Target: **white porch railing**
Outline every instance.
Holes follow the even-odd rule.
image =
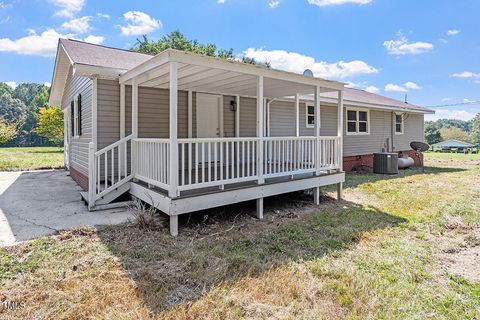
[[[200,187],[221,186],[228,184],[256,180],[258,171],[256,158],[257,146],[260,138],[213,138],[211,139],[179,139],[179,167],[180,171],[178,187],[179,191],[193,189]]]
[[[166,189],[169,187],[169,180],[170,162],[169,158],[170,150],[170,139],[142,139],[134,139],[132,143],[132,171],[135,178],[143,181],[151,185]]]
[[[128,152],[128,144],[132,139],[132,135],[130,135],[96,152],[95,153],[93,141],[89,145],[89,207],[93,207],[96,201],[115,189],[119,187],[130,180],[133,176],[128,171],[128,160],[127,156]]]
[[[178,139],[178,192],[187,190],[217,186],[222,188],[226,185],[250,181],[258,181],[262,183],[264,179],[306,173],[318,173],[322,171],[337,170],[341,168],[340,137],[324,137],[317,137],[216,138],[208,139]],[[134,178],[149,184],[166,190],[170,189],[170,139],[135,139],[130,135],[96,152],[92,142],[89,146],[89,206],[93,207],[97,200]],[[263,150],[262,154],[258,154],[259,149]],[[130,149],[131,157],[127,157]]]

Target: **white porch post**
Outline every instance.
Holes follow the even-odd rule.
[[[317,138],[316,149],[315,165],[316,169],[316,175],[320,174],[321,151],[320,144],[320,115],[320,90],[321,90],[320,86],[316,86],[314,94],[314,107],[315,109],[314,113],[315,117],[314,121],[315,133],[315,137]],[[320,188],[316,187],[313,191],[314,191],[314,201],[315,205],[320,205]]]
[[[169,185],[170,185],[169,192],[169,197],[173,198],[177,196],[178,188],[178,133],[177,129],[178,95],[178,86],[177,79],[178,73],[177,62],[170,62],[170,84],[169,101],[169,127],[170,149],[170,162]]]
[[[120,87],[120,130],[119,134],[121,139],[125,137],[125,84],[121,82]],[[125,163],[119,159],[120,168],[120,171],[125,178],[127,175],[127,163]],[[128,157],[124,156],[126,149],[123,145],[120,145],[119,150],[119,158],[122,157],[122,155],[124,160]]]
[[[235,121],[235,137],[240,137],[240,96],[237,95],[235,98],[236,104]]]
[[[264,119],[265,112],[264,108],[265,104],[264,97],[264,80],[263,76],[258,76],[257,91],[257,137],[259,137],[257,148],[257,173],[258,177],[257,184],[264,184],[263,170],[264,166],[264,126],[265,122]],[[256,215],[258,219],[263,219],[263,196],[261,195],[256,202]]]
[[[339,171],[343,171],[343,129],[344,117],[343,94],[343,90],[338,90],[338,103],[337,126],[338,124],[337,131],[337,136],[339,137],[338,144],[338,159]],[[337,197],[339,200],[343,198],[343,183],[339,183],[337,186]]]
[[[259,140],[257,147],[257,166],[258,184],[263,184],[264,182],[263,174],[264,160],[264,140],[263,142],[264,134],[264,98],[263,94],[264,80],[263,76],[258,76],[257,91],[257,136]]]
[[[131,119],[132,123],[131,125],[132,135],[132,139],[136,139],[138,136],[138,86],[136,83],[135,78],[133,78],[131,88],[132,86],[132,105],[131,103],[132,115]],[[136,171],[135,173],[135,168],[137,159],[134,159],[135,151],[134,153],[135,144],[133,140],[132,141],[132,148],[130,158],[131,156],[131,173],[135,178]]]
[[[192,138],[193,136],[193,94],[191,90],[188,91],[187,111],[188,115],[187,114],[188,120],[188,138]]]
[[[321,152],[319,136],[320,138],[320,86],[316,86],[315,89],[314,95],[315,113],[314,111],[315,118],[314,120],[315,136],[317,139],[317,149],[315,161],[316,173],[318,176],[320,173],[320,165],[321,156],[320,152]]]
[[[136,83],[135,79],[132,79],[132,132],[133,138],[137,138],[138,136],[138,86]]]
[[[298,137],[300,136],[299,123],[299,117],[300,99],[300,95],[297,93],[295,96],[295,124],[296,136]]]

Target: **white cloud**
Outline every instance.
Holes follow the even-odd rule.
[[[371,3],[374,0],[308,0],[308,3],[311,4],[316,5],[320,7],[333,6],[337,5],[350,4],[350,3],[363,5]]]
[[[77,13],[81,11],[85,4],[85,0],[51,0],[49,1],[60,9],[56,11],[56,16],[67,17],[72,17]]]
[[[397,55],[415,54],[419,54],[427,52],[434,48],[433,44],[426,42],[419,42],[409,43],[407,38],[401,33],[398,33],[399,39],[393,40],[384,41],[383,45],[387,50],[388,54]]]
[[[97,17],[106,19],[110,19],[111,18],[110,15],[102,13],[98,13],[97,16]]]
[[[420,86],[413,82],[406,82],[404,85],[406,89],[411,90],[418,90],[423,89]]]
[[[469,71],[463,71],[465,72],[456,73],[452,74],[451,77],[460,78],[480,78],[480,73],[476,73]]]
[[[11,19],[10,16],[8,16],[6,17],[1,20],[0,19],[0,24],[5,24],[9,22],[10,22]]]
[[[410,90],[421,90],[422,88],[417,84],[413,82],[406,82],[406,83],[402,85],[392,84],[387,84],[385,87],[385,91],[388,92],[407,92]]]
[[[62,34],[53,29],[48,29],[40,34],[37,34],[35,30],[30,30],[30,34],[24,37],[14,40],[7,38],[0,38],[0,52],[12,52],[23,55],[32,55],[46,57],[51,57],[55,56],[59,38],[66,38],[79,39],[73,34]],[[106,38],[99,36],[90,35],[84,39],[84,41],[98,44],[103,42]]]
[[[217,3],[220,4],[224,4],[225,2],[225,0],[217,0]]]
[[[447,97],[443,98],[442,97],[441,101],[444,102],[452,101],[454,99]]]
[[[349,82],[348,82],[346,86],[350,88],[354,88],[364,90],[371,93],[377,94],[381,91],[380,90],[378,87],[371,85],[366,82],[357,83]]]
[[[105,41],[105,37],[101,36],[89,35],[83,40],[86,42],[94,44],[101,44]]]
[[[387,84],[385,87],[385,91],[388,92],[407,92],[408,90],[404,87],[399,85],[391,84]]]
[[[73,19],[62,24],[62,28],[65,30],[71,31],[77,33],[85,33],[89,31],[91,27],[90,26],[90,22],[93,18],[90,16],[83,16],[85,17],[77,18]]]
[[[454,29],[450,29],[452,30],[448,30],[446,34],[448,35],[446,36],[453,36],[458,35],[461,31],[462,30]]]
[[[269,7],[273,9],[278,7],[280,3],[280,1],[278,0],[269,0],[269,4],[268,2]]]
[[[13,81],[8,81],[4,83],[6,84],[12,88],[13,89],[15,89],[17,86],[18,85],[17,82]]]
[[[433,109],[435,110],[435,114],[427,115],[425,120],[430,121],[435,121],[439,119],[454,119],[466,121],[473,119],[478,111],[465,109],[459,110],[453,109],[449,109],[439,108],[437,109]]]
[[[129,11],[124,14],[124,19],[127,24],[126,26],[120,26],[122,35],[127,36],[132,36],[146,34],[151,32],[162,27],[161,20],[156,20],[152,18],[147,14],[143,12],[137,11]]]
[[[380,72],[377,69],[360,60],[348,61],[350,62],[341,61],[333,63],[328,63],[324,61],[317,61],[312,57],[306,56],[298,53],[281,50],[271,50],[271,51],[253,48],[249,48],[243,52],[246,57],[252,58],[259,62],[268,63],[274,68],[297,73],[302,73],[306,69],[312,70],[316,77],[331,78],[344,78],[362,74],[372,74]]]
[[[380,90],[378,87],[373,86],[369,86],[365,88],[365,91],[376,94],[378,94]]]
[[[61,37],[68,37],[59,33],[53,29],[49,29],[38,35],[34,30],[30,30],[30,34],[24,37],[14,40],[7,38],[0,38],[0,52],[14,52],[23,55],[35,55],[47,57],[54,56],[56,52],[57,48],[58,39]]]
[[[4,1],[0,1],[0,9],[4,9],[11,8],[12,6],[12,4],[10,3],[5,3]]]
[[[46,82],[45,81],[44,86],[49,87],[51,87],[51,82]]]

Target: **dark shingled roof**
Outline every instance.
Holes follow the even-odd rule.
[[[129,70],[152,58],[152,55],[145,54],[132,51],[98,45],[83,42],[69,39],[60,39],[61,43],[74,63],[125,70]]]
[[[414,110],[426,112],[434,112],[426,108],[401,101],[376,94],[368,92],[363,90],[350,88],[344,88],[344,100],[349,101],[353,101],[384,106],[388,106],[408,110]],[[321,93],[321,97],[337,98],[337,94],[334,92]]]
[[[100,45],[92,44],[76,40],[66,39],[60,39],[60,42],[64,47],[69,56],[74,63],[123,70],[127,71],[152,58],[152,55],[121,49],[108,47]],[[344,100],[353,102],[371,104],[387,107],[392,107],[405,110],[433,113],[433,111],[426,108],[375,94],[362,90],[349,88],[345,88],[344,93]],[[336,92],[321,93],[321,97],[337,99]]]

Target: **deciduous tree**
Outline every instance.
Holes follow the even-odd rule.
[[[471,120],[470,124],[471,134],[472,138],[475,143],[480,143],[480,113],[477,113],[477,114],[474,119]]]
[[[450,139],[458,140],[466,142],[468,142],[471,140],[469,134],[460,128],[456,127],[447,127],[440,129],[440,134],[442,138],[442,140],[452,140]]]
[[[46,107],[40,108],[37,116],[38,126],[35,130],[39,135],[43,136],[48,139],[55,144],[59,144],[63,141],[64,127],[63,117],[63,113],[59,107],[53,106],[55,107]]]
[[[15,139],[17,135],[17,127],[15,123],[7,123],[3,117],[0,117],[0,143],[4,143],[9,141]]]

